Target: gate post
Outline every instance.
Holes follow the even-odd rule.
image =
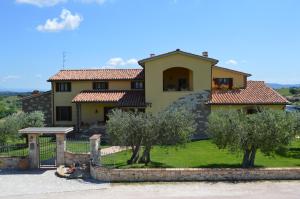
[[[99,148],[101,135],[99,134],[94,134],[93,136],[89,138],[90,140],[90,157],[92,162],[91,163],[96,165],[100,165],[100,163],[101,159],[100,161],[101,156]]]
[[[65,134],[56,134],[57,153],[56,162],[57,160],[56,164],[57,166],[64,165],[65,163],[64,153],[66,148],[66,145]]]
[[[39,134],[28,134],[28,138],[29,156],[30,168],[34,169],[39,168],[40,157],[39,152],[39,147],[38,140]]]

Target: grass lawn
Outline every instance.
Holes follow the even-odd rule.
[[[220,150],[209,140],[205,140],[201,141],[197,141],[189,143],[184,147],[177,148],[173,147],[164,148],[160,147],[154,147],[151,154],[152,163],[147,166],[149,167],[176,168],[198,168],[202,167],[205,168],[209,167],[213,168],[236,167],[240,167],[242,159],[242,154],[237,155],[231,153],[226,150]],[[258,151],[255,163],[256,167],[295,167],[300,166],[300,139],[294,142],[288,148],[283,155],[276,154],[272,157],[267,157]],[[131,168],[146,167],[142,164],[128,165],[126,163],[130,156],[130,151],[124,151],[111,155],[102,157],[102,164],[108,166],[119,168]]]

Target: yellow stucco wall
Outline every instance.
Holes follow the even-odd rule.
[[[212,111],[219,110],[238,109],[241,109],[254,107],[256,106],[246,105],[211,105],[211,109]],[[276,110],[283,110],[285,106],[286,105],[258,105],[261,107],[268,108]]]
[[[109,81],[109,89],[112,90],[130,90],[131,88],[131,81]]]
[[[85,103],[81,104],[81,114],[82,122],[86,123],[91,124],[99,122],[103,122],[104,120],[104,107],[113,107],[113,105],[111,104],[90,103],[89,103]]]
[[[207,61],[197,58],[180,54],[174,54],[160,58],[152,60],[145,63],[145,88],[146,102],[153,104],[147,110],[154,112],[158,112],[166,107],[174,101],[181,97],[191,93],[200,91],[205,90],[211,90],[211,62]],[[192,84],[193,90],[191,91],[163,91],[163,71],[173,67],[181,67],[189,69],[193,72]]]
[[[56,92],[55,83],[56,82],[52,83],[53,90],[54,114],[54,125],[59,126],[65,126],[76,125],[77,119],[77,113],[76,104],[72,103],[72,99],[79,93],[84,90],[92,90],[93,88],[93,81],[71,81],[71,92]],[[72,108],[72,121],[56,121],[56,106],[71,106]],[[131,89],[131,82],[132,81],[129,80],[125,81],[109,81],[109,90],[118,90]],[[94,111],[90,111],[91,109],[91,105],[87,105],[87,110],[83,110],[86,108],[81,109],[83,116],[82,114],[82,118],[83,120],[86,116],[88,122],[91,122],[93,113]],[[94,121],[98,121],[99,117],[95,117]],[[104,114],[99,112],[98,115],[102,114]],[[103,121],[103,116],[102,118],[100,117]]]
[[[245,80],[246,76],[242,74],[235,72],[234,72],[227,70],[215,67],[212,67],[212,79],[215,78],[233,78],[233,88],[241,88],[245,87]],[[212,88],[216,88],[216,86],[213,80],[212,82]]]

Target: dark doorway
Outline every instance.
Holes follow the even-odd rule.
[[[116,107],[104,107],[104,119],[105,123],[109,118],[108,117],[108,114]]]

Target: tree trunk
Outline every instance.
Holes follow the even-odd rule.
[[[145,165],[149,165],[147,164],[150,163],[151,159],[150,160],[150,155],[151,147],[149,146],[145,146],[145,149],[144,149],[142,157],[139,159],[139,163],[145,163]]]
[[[252,146],[250,158],[249,167],[254,167],[255,158],[256,154],[256,149],[253,147]]]
[[[242,168],[249,168],[254,167],[255,158],[256,154],[256,149],[255,147],[251,147],[251,149],[247,149],[245,150],[242,164]]]
[[[250,150],[248,149],[246,149],[244,153],[242,165],[242,168],[248,168],[249,164],[249,162]]]
[[[136,163],[139,157],[139,154],[140,146],[135,146],[134,148],[133,146],[132,152],[132,156],[131,157],[127,162],[127,164],[132,164]]]

